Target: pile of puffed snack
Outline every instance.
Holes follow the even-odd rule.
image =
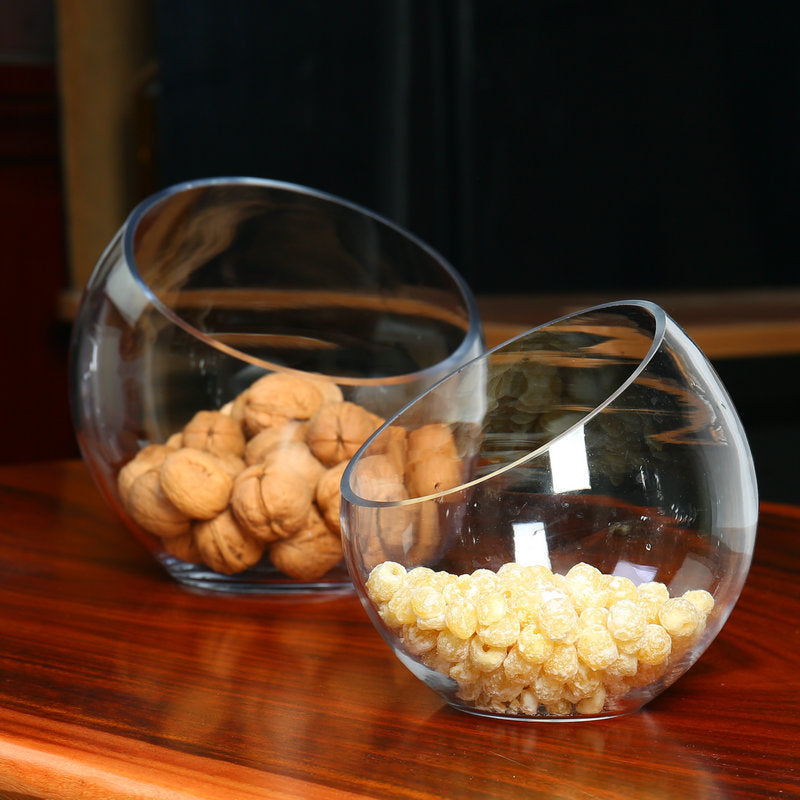
[[[605,574],[582,561],[561,575],[542,565],[503,564],[496,572],[482,568],[462,576],[418,566],[409,570],[397,562],[385,561],[372,568],[365,587],[382,620],[398,639],[399,647],[431,669],[453,680],[456,700],[476,710],[509,716],[587,716],[626,711],[625,695],[666,678],[701,637],[714,607],[714,596],[702,589],[693,589],[671,598],[666,584],[654,580],[636,585],[629,577]]]
[[[239,574],[267,557],[273,566],[291,578],[302,581],[317,581],[342,560],[339,482],[348,461],[384,420],[355,403],[344,400],[340,387],[332,381],[277,372],[262,376],[220,410],[202,410],[163,444],[150,444],[142,448],[118,473],[117,485],[123,506],[137,526],[161,539],[165,552],[189,564],[203,564],[223,575]]]

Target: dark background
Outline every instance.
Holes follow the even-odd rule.
[[[797,180],[800,163],[800,80],[795,5],[693,0],[595,2],[523,0],[295,0],[290,3],[237,0],[234,15],[224,0],[157,0],[154,14],[160,67],[158,180],[167,184],[199,175],[252,174],[308,184],[363,203],[411,229],[449,257],[477,292],[687,289],[791,284],[800,281]]]
[[[167,184],[198,176],[250,174],[302,183],[354,200],[399,222],[443,252],[479,294],[598,291],[646,297],[652,291],[788,286],[800,284],[800,56],[796,4],[693,0],[665,2],[573,0],[368,0],[269,2],[238,0],[235,15],[224,0],[157,0],[155,27],[160,66],[158,105],[158,182]],[[763,497],[800,502],[791,453],[800,451],[800,357],[719,360],[715,364],[739,409],[754,452]]]
[[[137,197],[189,177],[244,174],[302,183],[354,200],[395,220],[443,252],[479,294],[599,291],[628,296],[667,291],[800,286],[798,179],[800,175],[800,60],[795,3],[504,0],[141,0],[142,13],[150,13],[156,72],[139,104],[146,112],[134,140],[146,141],[151,157],[139,166]],[[37,24],[35,53],[0,39],[0,230],[4,243],[0,316],[5,375],[1,412],[9,430],[0,440],[0,462],[76,455],[66,404],[66,347],[68,327],[57,315],[58,297],[70,285],[65,257],[56,44],[52,34],[52,2],[36,0]],[[800,356],[716,360],[748,431],[764,499],[798,502],[795,455],[800,448]]]

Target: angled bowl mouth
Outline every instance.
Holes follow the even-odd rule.
[[[461,363],[483,338],[478,309],[468,285],[447,260],[415,236],[389,220],[361,206],[329,194],[292,183],[265,179],[233,176],[189,181],[167,188],[142,202],[132,211],[122,233],[122,256],[110,283],[117,286],[115,304],[135,318],[149,303],[167,320],[210,347],[263,370],[293,370],[293,364],[270,359],[269,353],[290,349],[310,352],[359,347],[358,331],[347,333],[338,322],[347,313],[393,317],[402,326],[415,319],[447,331],[449,351],[427,358],[420,344],[418,368],[390,369],[373,377],[345,372],[325,374],[342,385],[407,384],[441,374],[442,365]],[[216,327],[219,321],[203,313],[213,305],[243,313],[268,313],[289,309],[320,314],[319,330],[303,327],[268,330]],[[266,218],[283,239],[265,244],[270,253],[264,257]],[[303,281],[292,273],[298,258],[315,278]]]
[[[570,313],[535,327],[499,345],[460,367],[404,406],[368,439],[350,461],[342,476],[341,491],[343,500],[353,505],[376,509],[409,506],[456,494],[496,478],[540,457],[580,433],[588,423],[621,398],[647,368],[664,341],[669,317],[661,307],[647,300],[632,299],[601,304]],[[429,420],[453,427],[461,438],[460,449],[462,456],[478,438],[482,438],[493,410],[486,398],[492,371],[519,364],[535,368],[540,364],[550,369],[575,368],[607,373],[610,380],[598,382],[598,390],[591,405],[577,403],[567,409],[547,436],[527,437],[532,446],[525,447],[526,435],[520,429],[518,442],[510,450],[515,456],[501,456],[477,470],[477,476],[443,490],[394,500],[386,500],[370,496],[360,489],[359,470],[364,458],[375,452],[383,452],[392,430],[398,427],[412,429]],[[456,413],[453,417],[448,415],[448,399]],[[466,404],[464,398],[471,395],[472,401]],[[569,340],[570,350],[564,346]]]
[[[345,560],[365,612],[403,665],[453,707],[466,712],[509,719],[546,720],[588,719],[632,712],[647,703],[688,670],[720,630],[735,603],[749,569],[756,530],[757,494],[753,465],[741,424],[711,363],[668,315],[649,301],[631,300],[594,306],[533,329],[466,364],[407,405],[352,458],[342,477],[340,517]]]

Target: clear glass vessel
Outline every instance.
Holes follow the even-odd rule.
[[[477,714],[529,720],[593,719],[633,712],[668,687],[693,664],[719,632],[737,600],[751,563],[758,515],[757,485],[747,439],[728,394],[702,352],[661,308],[647,301],[626,301],[587,309],[534,329],[476,358],[421,395],[385,424],[350,461],[342,480],[342,520],[346,561],[369,617],[401,661],[451,706]]]
[[[341,555],[338,516],[338,480],[346,460],[385,418],[453,369],[483,351],[483,337],[474,298],[463,280],[440,255],[390,222],[349,202],[301,186],[253,178],[220,178],[178,184],[146,200],[133,211],[102,256],[85,289],[75,324],[71,349],[71,401],[81,452],[100,488],[123,519],[172,576],[186,586],[223,591],[302,591],[351,586]],[[325,474],[325,498],[316,491]]]

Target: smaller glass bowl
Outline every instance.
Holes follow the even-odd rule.
[[[369,617],[402,663],[453,707],[476,714],[526,720],[594,719],[632,712],[651,700],[689,669],[721,629],[739,595],[749,569],[756,533],[758,502],[753,464],[743,429],[724,387],[700,350],[661,308],[643,300],[597,306],[540,326],[476,358],[421,395],[379,429],[350,461],[342,478],[342,527],[348,568]]]
[[[402,229],[354,204],[304,187],[254,178],[219,178],[174,185],[135,208],[101,258],[83,293],[71,344],[71,400],[77,438],[86,463],[109,502],[170,575],[185,586],[233,593],[350,589],[339,533],[338,485],[345,462],[384,419],[451,370],[483,351],[483,337],[474,298],[463,280],[443,258]]]

